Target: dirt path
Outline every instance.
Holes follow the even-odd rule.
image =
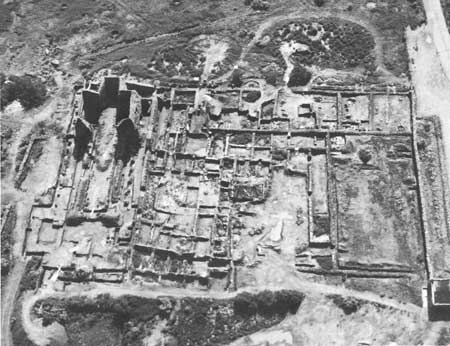
[[[443,145],[446,157],[446,163],[447,177],[450,170],[450,80],[446,78],[442,62],[439,58],[440,56],[432,39],[432,34],[429,27],[425,26],[412,31],[407,31],[407,40],[409,55],[413,62],[410,67],[412,80],[415,88],[417,99],[417,110],[418,116],[428,116],[435,115],[439,116],[441,122]]]
[[[426,74],[428,70],[433,70],[434,75],[439,74],[437,83],[441,84],[430,90],[429,94],[434,93],[434,97],[430,96],[429,103],[431,106],[436,100],[436,114],[440,117],[442,125],[442,135],[446,152],[447,172],[448,177],[450,173],[450,100],[450,34],[447,28],[441,5],[440,0],[425,0],[423,1],[427,19],[426,32],[427,37],[426,44],[432,44],[436,53],[432,60],[425,60],[429,58],[430,52],[425,51],[425,49],[421,49],[425,44],[419,42],[419,49],[415,55],[416,61],[416,76],[415,81],[416,89],[420,89],[420,84],[426,83],[427,89],[433,81],[426,79]],[[423,58],[423,56],[428,56],[428,58]]]
[[[446,23],[441,4],[440,0],[425,0],[423,1],[427,19],[427,26],[431,35],[443,68],[445,75],[450,82],[450,34],[447,28]]]
[[[2,299],[1,306],[2,304],[1,321],[1,346],[13,346],[12,340],[10,332],[11,326],[11,317],[13,312],[14,306],[13,302],[15,301],[21,279],[25,269],[26,262],[23,260],[16,260],[14,266],[9,274],[6,286],[3,289]]]
[[[395,300],[387,298],[383,298],[374,293],[357,291],[342,287],[308,281],[302,279],[296,269],[296,268],[282,260],[279,255],[273,254],[268,254],[267,263],[270,263],[270,268],[264,268],[264,270],[273,270],[278,272],[278,276],[283,280],[283,288],[294,289],[299,290],[308,294],[317,295],[325,295],[336,294],[344,296],[352,297],[387,306],[399,310],[419,315],[423,313],[422,307],[409,303],[401,303]]]

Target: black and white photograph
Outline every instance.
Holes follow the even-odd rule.
[[[1,264],[1,346],[450,346],[450,0],[0,0]]]

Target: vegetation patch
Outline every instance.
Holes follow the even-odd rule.
[[[290,58],[292,62],[295,66],[305,65],[308,66],[315,65],[324,68],[345,69],[350,68],[363,67],[370,71],[374,69],[374,57],[373,50],[375,46],[374,40],[370,33],[363,27],[355,23],[348,21],[325,18],[305,20],[299,22],[291,22],[278,26],[266,35],[252,50],[252,52],[272,56],[282,68],[286,65],[280,51],[281,44],[286,43],[295,48]]]
[[[311,79],[312,75],[311,72],[302,66],[295,66],[290,75],[290,76],[288,83],[288,87],[304,86],[308,84]]]
[[[3,207],[2,205],[1,215],[1,219],[5,221],[2,229],[1,230],[1,272],[2,280],[8,274],[12,265],[13,261],[11,249],[12,249],[13,243],[12,233],[15,227],[17,218],[15,208],[14,206],[9,206]]]
[[[44,83],[39,78],[27,75],[21,76],[10,75],[7,79],[4,75],[0,76],[1,88],[1,99],[0,105],[2,109],[15,100],[19,101],[26,110],[42,105],[46,99],[47,95],[47,91]]]
[[[26,266],[23,277],[21,279],[19,286],[19,292],[22,293],[26,291],[34,291],[38,286],[39,282],[41,279],[41,272],[40,268],[42,260],[42,258],[38,256],[33,256],[26,264]]]
[[[11,162],[9,153],[11,151],[9,150],[11,141],[12,141],[13,129],[5,124],[2,124],[1,130],[1,177],[4,178],[8,173],[12,165]]]
[[[386,67],[396,75],[407,74],[409,70],[408,63],[409,60],[407,51],[405,35],[405,29],[409,26],[413,29],[425,22],[425,14],[421,1],[415,0],[408,1],[400,0],[391,0],[381,3],[371,10],[371,18],[383,38],[383,58]]]
[[[363,305],[363,301],[359,299],[352,297],[343,297],[339,295],[331,295],[327,297],[332,300],[335,305],[342,309],[345,314],[348,315],[356,312]]]
[[[204,72],[206,59],[205,54],[205,42],[199,42],[199,36],[201,41],[208,40],[203,37],[209,35],[210,31],[204,28],[183,33],[176,38],[171,40],[163,40],[141,45],[131,48],[133,54],[129,54],[130,48],[119,50],[108,56],[104,61],[117,61],[112,67],[117,73],[130,73],[140,78],[157,79],[165,81],[170,79],[187,78],[200,78]],[[209,74],[209,79],[222,75],[230,69],[239,57],[241,50],[241,44],[232,38],[228,39],[228,35],[224,35],[222,40],[226,41],[228,46],[224,54],[224,59],[215,63]],[[93,71],[105,66],[94,65],[92,69]]]
[[[168,297],[153,299],[130,296],[113,298],[108,295],[101,295],[93,299],[82,297],[76,297],[60,299],[51,298],[35,303],[35,314],[43,318],[44,326],[55,322],[61,323],[66,329],[70,345],[141,345],[143,340],[155,333],[155,328],[162,323],[165,324],[162,332],[166,339],[174,340],[179,345],[225,345],[238,338],[279,323],[289,313],[295,313],[305,296],[299,292],[285,290],[276,292],[266,291],[256,294],[242,293],[231,299],[184,298],[178,299]],[[101,335],[113,335],[114,339],[106,336],[102,340]]]

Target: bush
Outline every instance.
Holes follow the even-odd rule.
[[[46,98],[46,88],[43,82],[38,77],[24,76],[9,76],[6,81],[5,79],[1,85],[1,102],[0,107],[3,108],[17,99],[26,110],[42,105]]]
[[[253,0],[251,3],[251,8],[254,10],[264,10],[264,11],[269,9],[269,4],[267,1],[263,0]]]
[[[240,69],[234,69],[231,75],[231,85],[234,87],[239,87],[241,86],[243,82],[242,81],[243,71]]]
[[[288,290],[283,290],[274,292],[272,291],[266,290],[255,295],[245,292],[237,295],[234,300],[233,307],[236,314],[244,316],[253,315],[257,313],[265,315],[276,314],[284,315],[288,312],[295,314],[304,298],[304,294],[296,291]]]
[[[288,83],[288,87],[303,86],[307,85],[311,79],[312,75],[311,72],[302,66],[297,66],[292,70]]]
[[[337,295],[331,295],[327,298],[330,298],[333,302],[336,305],[343,310],[343,312],[347,315],[354,313],[360,308],[363,303],[361,300],[351,297],[344,297]]]
[[[25,272],[21,279],[19,286],[19,290],[21,293],[25,291],[31,290],[35,290],[39,283],[41,273],[40,268],[41,263],[43,258],[37,256],[33,256],[27,263],[25,268]]]
[[[254,90],[247,93],[247,94],[243,96],[244,101],[251,103],[256,102],[261,96],[261,95],[260,91],[258,91]]]
[[[257,304],[253,295],[247,292],[245,292],[238,294],[235,298],[233,304],[234,312],[239,315],[245,316],[249,316],[255,314],[257,310]]]
[[[360,159],[363,163],[364,164],[366,164],[371,160],[372,156],[371,152],[369,150],[365,149],[361,149],[358,151],[358,155]]]

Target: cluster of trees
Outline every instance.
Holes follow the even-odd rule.
[[[304,298],[304,294],[299,292],[290,290],[272,291],[266,290],[255,295],[245,292],[238,295],[234,298],[233,307],[236,314],[246,316],[257,314],[277,314],[286,315],[288,312],[295,313],[299,307]]]
[[[288,26],[284,27],[281,37],[282,40],[291,40],[308,46],[308,50],[298,51],[293,53],[292,58],[296,64],[313,65],[330,68],[342,69],[362,66],[369,70],[373,69],[374,58],[372,52],[375,45],[374,39],[368,31],[360,25],[346,21],[331,19],[322,19],[318,22],[323,28],[324,31],[320,40],[311,39],[317,35],[317,29],[312,26],[311,23],[304,23],[303,28],[291,32]],[[306,33],[302,30],[306,28]]]
[[[368,71],[373,71],[375,67],[373,51],[375,44],[373,37],[365,28],[352,22],[336,19],[321,18],[316,20],[307,20],[300,22],[296,29],[291,29],[292,22],[276,27],[272,32],[268,41],[254,46],[251,52],[265,58],[265,60],[271,59],[272,63],[282,70],[286,69],[286,63],[280,51],[280,45],[284,42],[295,42],[307,46],[305,50],[294,51],[290,58],[296,68],[293,72],[288,85],[293,86],[306,85],[312,76],[305,66],[315,65],[324,68],[347,69],[345,68],[363,67]],[[268,84],[275,84],[278,78],[275,74],[264,76]],[[319,40],[317,34],[321,35]]]
[[[311,79],[312,75],[311,72],[304,67],[300,65],[301,66],[295,66],[291,73],[289,78],[288,85],[289,87],[304,86],[308,84]]]
[[[44,83],[39,78],[27,75],[23,76],[16,76],[12,75],[7,77],[3,74],[0,74],[0,108],[2,109],[17,99],[26,110],[42,105],[46,99],[47,91]]]
[[[95,316],[108,315],[113,317],[115,326],[122,331],[122,344],[133,345],[140,345],[145,337],[149,335],[149,328],[155,320],[168,319],[165,329],[167,339],[176,339],[182,341],[183,345],[227,344],[241,336],[250,334],[278,323],[289,313],[295,313],[304,299],[304,294],[294,291],[285,290],[276,292],[264,291],[257,294],[243,293],[232,299],[222,300],[199,298],[184,298],[177,302],[172,298],[156,299],[128,296],[113,298],[109,294],[99,295],[94,299],[83,297],[72,297],[63,299],[49,298],[43,301],[37,302],[36,307],[40,307],[45,325],[56,321],[70,328],[84,325]],[[169,318],[173,313],[176,305],[176,318]]]

